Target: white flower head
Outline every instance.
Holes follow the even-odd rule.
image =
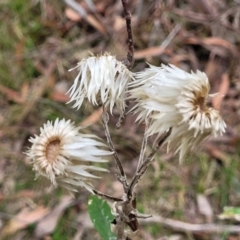
[[[70,71],[76,68],[80,71],[79,72],[72,85],[68,92],[70,93],[70,102],[75,102],[72,108],[79,108],[82,104],[84,99],[87,98],[89,102],[95,105],[103,104],[110,109],[111,114],[115,105],[123,117],[125,109],[125,96],[127,89],[128,84],[133,78],[133,73],[129,71],[125,65],[114,57],[107,53],[100,56],[92,56],[82,60],[76,67],[70,70]]]
[[[105,144],[98,140],[96,135],[78,133],[81,127],[75,127],[70,120],[66,121],[65,119],[60,120],[56,119],[54,123],[49,121],[40,129],[40,135],[29,139],[32,144],[31,148],[28,150],[27,154],[32,161],[33,169],[36,173],[36,176],[45,176],[55,186],[59,185],[71,191],[75,191],[76,193],[78,187],[84,187],[90,191],[92,188],[90,181],[93,178],[98,178],[89,172],[93,171],[107,171],[106,169],[99,167],[89,165],[90,162],[107,162],[102,157],[112,154],[110,151],[104,150]]]
[[[131,90],[130,89],[131,98],[135,98],[137,103],[133,109],[133,112],[139,114],[137,120],[142,121],[146,120],[146,118],[150,118],[150,125],[147,133],[150,135],[156,134],[160,135],[172,127],[171,135],[168,138],[168,147],[171,148],[180,153],[180,162],[188,151],[199,143],[206,137],[211,134],[215,136],[222,135],[225,131],[226,125],[217,110],[207,106],[207,100],[209,96],[210,85],[206,74],[200,71],[188,73],[172,65],[157,67],[150,65],[150,68],[136,74],[136,81],[130,84]]]

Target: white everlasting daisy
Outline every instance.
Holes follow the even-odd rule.
[[[150,65],[150,68],[136,74],[136,81],[130,84],[131,90],[130,89],[131,98],[135,99],[137,103],[132,111],[139,114],[137,120],[143,121],[147,118],[151,119],[148,131],[149,135],[157,134],[160,135],[172,127],[172,132],[168,139],[168,147],[171,148],[180,153],[180,160],[182,160],[188,150],[200,143],[204,138],[211,134],[215,136],[222,135],[225,131],[226,125],[218,111],[206,105],[209,94],[210,87],[208,79],[205,73],[199,71],[188,73],[172,65],[168,66],[164,65],[157,67]]]
[[[79,73],[75,79],[73,85],[69,90],[70,96],[70,102],[76,102],[72,107],[80,108],[85,98],[90,102],[95,105],[103,104],[110,109],[111,114],[114,106],[114,104],[123,116],[125,108],[125,94],[127,90],[128,83],[133,79],[133,74],[129,71],[125,65],[112,56],[107,53],[103,55],[99,56],[92,56],[79,62],[77,66],[69,71],[77,68],[79,71]]]
[[[84,134],[79,133],[80,127],[75,127],[70,120],[66,121],[65,119],[59,120],[58,119],[53,123],[49,121],[40,129],[40,135],[29,139],[32,144],[31,148],[28,150],[27,155],[32,159],[33,169],[36,173],[36,176],[43,176],[50,180],[53,185],[55,186],[59,185],[71,191],[77,191],[77,187],[84,187],[90,191],[91,191],[91,185],[89,181],[93,178],[98,178],[88,171],[107,171],[106,169],[94,166],[86,165],[86,163],[95,162],[106,162],[106,160],[101,158],[112,153],[111,152],[98,147],[105,147],[105,144],[99,141],[96,135]]]

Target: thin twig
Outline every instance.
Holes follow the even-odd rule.
[[[139,169],[142,164],[146,150],[146,149],[148,138],[147,129],[148,131],[148,120],[146,120],[145,123],[145,129],[144,136],[142,142],[141,151],[139,157],[137,169],[137,173]]]
[[[154,224],[158,223],[163,225],[164,226],[177,231],[186,232],[199,233],[214,234],[219,233],[217,234],[226,233],[240,233],[240,226],[235,225],[231,225],[211,224],[196,224],[188,223],[176,220],[166,218],[159,216],[154,216],[148,219],[144,219],[144,220],[140,222],[143,224]]]
[[[128,198],[131,199],[132,197],[133,192],[134,188],[140,180],[141,177],[145,172],[150,164],[152,160],[154,155],[157,151],[163,144],[169,136],[171,133],[171,129],[172,131],[171,127],[166,133],[162,135],[162,136],[158,142],[157,144],[149,155],[143,162],[139,169],[135,174],[130,183],[129,186],[127,194]]]
[[[234,233],[240,233],[240,226],[238,225],[217,224],[211,223],[213,224],[197,224],[189,223],[181,221],[168,218],[165,218],[161,216],[154,215],[150,218],[144,219],[139,219],[139,223],[146,226],[147,225],[159,224],[163,227],[184,233],[188,232],[192,233],[215,234],[220,234],[225,233],[229,234]],[[93,229],[94,227],[92,223],[88,214],[87,214],[84,220],[85,225],[83,226],[87,229]],[[9,214],[4,213],[0,212],[0,216],[9,220],[12,216]]]
[[[128,188],[128,185],[126,176],[120,160],[120,159],[114,146],[111,138],[108,126],[109,117],[107,112],[106,111],[105,107],[103,105],[103,109],[102,118],[103,124],[108,144],[110,148],[113,152],[113,155],[116,162],[116,164],[118,171],[118,179],[123,185],[125,193]]]
[[[113,201],[114,202],[118,202],[122,201],[122,199],[111,196],[101,192],[95,189],[92,189],[93,193],[106,200]]]
[[[132,32],[131,23],[131,14],[129,10],[127,0],[122,0],[123,10],[124,8],[124,14],[126,22],[126,25],[128,37],[128,47],[127,58],[127,62],[124,64],[129,68],[131,68],[134,62],[134,48]]]
[[[177,24],[172,30],[162,43],[161,42],[160,48],[165,49],[166,49],[166,48],[174,38],[181,28],[181,24]]]
[[[63,0],[67,6],[68,6],[76,12],[86,21],[91,25],[93,25],[93,27],[96,27],[93,23],[91,18],[89,16],[87,12],[79,3],[74,0]],[[85,1],[90,9],[94,12],[95,16],[100,23],[102,27],[103,26],[104,26],[104,30],[100,31],[102,33],[107,35],[108,34],[108,30],[104,23],[104,19],[95,11],[94,6],[92,2],[93,1],[87,1],[87,0]],[[98,30],[100,29],[98,28],[97,28]]]
[[[82,17],[86,20],[87,20],[87,13],[83,7],[79,4],[73,0],[63,0],[68,6],[74,10]]]

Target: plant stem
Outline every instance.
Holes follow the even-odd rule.
[[[122,2],[123,7],[124,11],[125,21],[126,19],[126,25],[128,37],[128,45],[127,60],[125,64],[128,68],[131,68],[133,66],[134,60],[134,46],[132,33],[131,22],[131,13],[130,13],[128,5],[127,0],[121,0]]]
[[[157,144],[153,149],[151,153],[149,155],[142,163],[138,171],[136,172],[129,185],[128,191],[127,193],[128,199],[131,199],[132,197],[134,188],[140,180],[140,179],[142,176],[146,171],[152,160],[154,155],[157,151],[163,144],[167,138],[168,138],[171,133],[171,129],[172,131],[171,127],[167,132],[164,133],[160,139]]]
[[[108,126],[109,117],[107,112],[106,111],[105,106],[103,106],[103,110],[102,117],[103,125],[105,130],[105,134],[107,139],[108,144],[110,148],[113,152],[113,154],[116,164],[118,171],[117,177],[118,179],[122,184],[125,192],[127,191],[128,187],[127,179],[122,165],[120,159],[114,146],[111,138]]]

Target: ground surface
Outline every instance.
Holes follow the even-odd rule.
[[[104,138],[100,108],[87,105],[77,112],[65,104],[68,100],[66,92],[73,82],[76,71],[68,72],[78,61],[92,53],[97,54],[107,51],[117,56],[120,61],[126,58],[126,45],[127,37],[121,1],[84,0],[78,2],[86,14],[80,16],[65,5],[63,1],[14,0],[0,2],[0,50],[0,228],[0,239],[62,239],[101,239],[87,219],[86,205],[89,195],[85,190],[81,190],[74,200],[61,189],[45,188],[42,181],[34,181],[34,176],[29,161],[23,153],[29,146],[28,137],[39,133],[39,127],[48,120],[59,118],[70,118],[78,124],[94,122],[85,132],[92,132]],[[240,64],[239,60],[240,40],[240,1],[202,0],[171,1],[150,1],[132,0],[130,4],[135,50],[134,72],[141,70],[146,66],[146,61],[152,64],[172,63],[187,71],[199,69],[206,72],[209,77],[212,93],[220,92],[219,97],[214,98],[210,104],[221,111],[222,115],[228,126],[226,134],[218,138],[211,137],[190,155],[183,164],[179,165],[178,158],[166,153],[164,149],[157,154],[156,159],[139,186],[137,191],[138,211],[179,221],[168,222],[157,219],[155,223],[142,222],[138,233],[133,239],[225,239],[234,240],[240,238],[239,234],[230,234],[222,229],[220,234],[215,229],[222,224],[238,226],[236,220],[220,220],[218,216],[225,206],[240,206],[240,137],[239,133],[240,123]],[[114,128],[118,118],[111,117],[111,129],[113,138],[129,177],[133,175],[137,164],[136,160],[140,148],[144,125],[134,125],[134,117],[127,115],[120,129]],[[98,190],[121,197],[121,186],[114,177],[115,165],[111,160],[108,166],[111,171],[110,175],[95,183]],[[213,229],[203,229],[198,232],[194,231],[195,224],[212,223]],[[186,226],[183,222],[193,224]]]

